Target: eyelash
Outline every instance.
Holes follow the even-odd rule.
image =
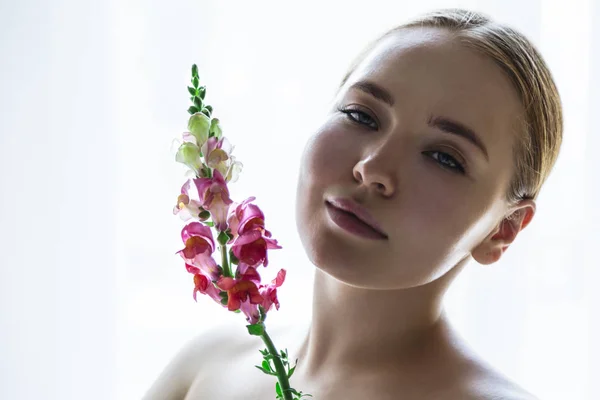
[[[438,161],[438,164],[447,169],[453,172],[460,174],[465,175],[465,166],[455,158],[449,154],[444,152],[438,151],[428,151],[423,154],[430,154],[437,153],[442,155],[451,160],[451,163],[455,165],[454,167],[444,163]],[[349,115],[355,113],[360,115],[365,116],[375,122],[373,118],[372,118],[366,113],[357,109],[349,108],[344,109],[338,106],[338,111],[344,113],[349,120],[353,123],[364,126],[371,130],[377,130],[377,127],[373,127],[361,122],[358,120]]]

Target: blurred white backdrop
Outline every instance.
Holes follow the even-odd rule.
[[[372,1],[266,2],[173,0],[168,2],[129,0],[98,2],[67,0],[0,1],[0,300],[0,399],[139,399],[175,353],[189,339],[224,319],[240,322],[240,336],[245,334],[243,316],[225,313],[208,298],[192,301],[192,281],[174,252],[180,248],[179,233],[183,223],[170,213],[183,179],[184,168],[173,161],[170,142],[186,129],[190,66],[197,62],[201,82],[207,86],[207,98],[245,168],[239,181],[231,186],[236,201],[254,195],[266,214],[268,227],[285,249],[270,253],[273,274],[280,266],[289,270],[286,282],[280,290],[281,310],[270,314],[271,324],[282,324],[293,318],[310,318],[313,267],[306,259],[296,233],[294,218],[295,187],[301,151],[308,136],[320,125],[337,85],[353,57],[376,35],[422,12],[439,7],[463,7],[482,11],[523,31],[538,46],[549,65],[560,90],[565,113],[565,135],[561,156],[539,199],[537,215],[500,262],[488,268],[472,262],[447,295],[447,310],[466,339],[497,368],[543,399],[599,399],[600,389],[592,381],[600,376],[599,315],[593,304],[600,303],[596,284],[600,279],[597,249],[600,244],[600,175],[596,157],[600,136],[591,121],[600,104],[600,29],[591,22],[600,19],[600,4],[588,1],[434,1],[406,2]]]

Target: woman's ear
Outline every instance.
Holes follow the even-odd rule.
[[[519,232],[529,225],[536,211],[536,205],[534,200],[524,200],[512,209],[508,216],[503,219],[499,224],[472,252],[472,257],[479,263],[483,265],[488,265],[497,262],[517,236]]]

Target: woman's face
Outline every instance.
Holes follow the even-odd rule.
[[[512,148],[518,134],[522,108],[517,94],[510,81],[493,61],[460,45],[445,31],[429,28],[404,30],[380,42],[361,63],[340,90],[329,114],[308,142],[303,153],[297,191],[296,221],[302,242],[311,261],[320,269],[352,286],[382,289],[415,287],[435,280],[469,255],[502,220],[507,210],[504,195],[514,172]],[[327,201],[339,197],[352,200],[365,208],[379,224],[387,237],[375,239],[358,236],[339,226],[332,217]],[[388,93],[389,104],[373,95],[363,82],[368,82]]]

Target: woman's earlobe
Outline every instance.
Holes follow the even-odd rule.
[[[498,248],[494,248],[486,250],[480,249],[478,248],[473,251],[471,255],[475,261],[482,265],[490,265],[496,263],[501,257],[503,253],[503,250]],[[506,248],[509,246],[505,246]]]
[[[485,240],[475,249],[471,253],[472,257],[480,264],[485,265],[489,265],[498,261],[514,241],[521,230],[523,230],[531,221],[535,212],[535,203],[531,200],[527,200],[521,203],[522,207],[516,210],[502,220],[495,230],[491,232]]]
[[[520,218],[518,217],[505,218],[500,223],[486,238],[477,248],[472,251],[472,256],[479,264],[488,265],[495,263],[501,258],[503,254],[514,240],[519,232]]]

